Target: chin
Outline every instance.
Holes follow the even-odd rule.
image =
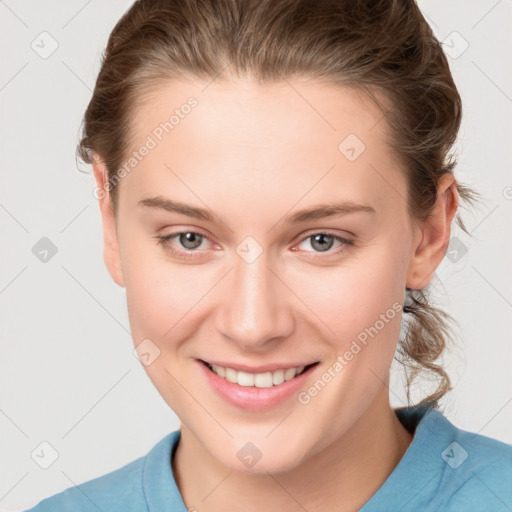
[[[290,443],[284,444],[282,436],[273,440],[267,439],[263,436],[259,439],[253,436],[254,441],[242,441],[239,439],[234,439],[224,445],[221,449],[218,444],[212,447],[211,454],[219,463],[233,471],[246,474],[263,475],[268,473],[273,474],[287,473],[295,469],[303,462],[306,457],[304,442],[300,444],[300,449]]]

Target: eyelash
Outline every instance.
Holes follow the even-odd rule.
[[[183,250],[177,249],[167,243],[172,239],[182,234],[191,233],[199,236],[213,243],[213,241],[207,236],[201,233],[193,231],[182,231],[162,236],[157,236],[157,243],[161,245],[174,256],[184,259],[192,259],[198,257],[193,254],[196,252],[201,252],[198,250]],[[342,244],[341,247],[333,251],[329,250],[324,252],[330,256],[336,255],[341,253],[345,250],[347,246],[355,246],[355,241],[338,236],[328,232],[320,231],[311,234],[299,241],[299,244],[306,240],[318,235],[323,235],[328,236]],[[314,253],[313,259],[324,258],[323,252],[315,251],[305,251]]]

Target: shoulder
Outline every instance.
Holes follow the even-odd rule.
[[[431,427],[431,433],[437,433],[440,439],[450,442],[440,456],[451,469],[463,468],[468,461],[466,466],[474,471],[482,471],[488,468],[500,468],[507,470],[512,470],[512,445],[477,433],[464,430],[455,426],[441,413],[437,411],[430,411],[431,418],[427,425]]]
[[[450,422],[439,410],[425,406],[416,406],[396,409],[397,416],[407,430],[414,434],[413,440],[402,459],[383,485],[363,508],[364,512],[379,512],[383,510],[399,510],[403,512],[432,511],[455,512],[473,512],[477,511],[510,512],[512,508],[512,445],[475,433],[460,429]]]
[[[449,503],[452,508],[459,511],[474,510],[474,506],[481,506],[482,510],[505,511],[512,510],[512,445],[497,440],[483,435],[462,430],[452,426],[453,440],[443,453],[442,457],[447,463],[446,471],[451,471],[459,474],[454,481],[457,487],[450,499]]]
[[[146,508],[139,502],[142,495],[141,484],[142,480],[141,476],[146,457],[142,457],[116,470],[102,476],[68,488],[58,494],[44,499],[33,508],[25,512],[57,512],[61,511],[72,512],[85,512],[103,510],[115,511],[120,506],[124,506],[128,503],[135,507],[136,503],[140,511]],[[121,510],[131,510],[129,507]]]
[[[455,426],[441,413],[437,411],[430,411],[425,421],[426,430],[424,441],[434,440],[439,448],[439,456],[441,460],[439,470],[440,474],[439,489],[440,502],[445,510],[455,510],[459,512],[479,510],[506,511],[512,510],[512,445],[500,441],[480,434],[463,430]]]
[[[144,474],[149,471],[154,474],[155,468],[155,460],[164,461],[170,453],[178,434],[178,430],[163,438],[153,447],[149,453],[107,474],[68,488],[57,494],[42,500],[34,507],[24,512],[96,512],[100,510],[115,512],[143,511],[148,510],[144,489]]]

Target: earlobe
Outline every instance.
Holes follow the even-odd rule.
[[[95,158],[92,165],[97,188],[95,195],[98,199],[102,221],[104,246],[103,251],[104,261],[111,277],[119,286],[124,287],[124,281],[122,271],[121,261],[118,238],[116,228],[116,221],[110,193],[108,177],[108,172],[104,163],[99,158]]]
[[[445,174],[439,179],[437,201],[431,214],[417,229],[413,246],[413,252],[410,262],[407,278],[406,286],[411,289],[421,289],[425,287],[432,281],[435,271],[445,256],[450,240],[451,225],[458,206],[458,196],[455,179],[452,174]]]

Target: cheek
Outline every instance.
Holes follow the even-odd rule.
[[[186,341],[194,336],[198,326],[204,319],[199,317],[208,291],[212,286],[208,277],[201,272],[201,280],[197,279],[198,267],[173,264],[159,257],[155,258],[154,249],[151,257],[145,258],[140,250],[130,258],[130,264],[125,266],[126,272],[125,285],[130,326],[134,345],[144,347],[144,352],[150,351],[152,359],[150,364],[144,365],[144,369],[162,397],[173,410],[180,411],[180,417],[184,418],[188,410],[195,411],[195,405],[179,384],[187,369],[180,366],[186,362],[186,356],[189,349]]]
[[[306,306],[304,315],[309,308],[318,318],[315,323],[321,325],[326,337],[336,349],[338,354],[342,354],[351,348],[351,343],[355,341],[362,347],[369,346],[371,340],[376,339],[387,342],[378,344],[376,351],[381,357],[383,353],[392,354],[399,334],[402,312],[402,306],[405,289],[403,262],[399,252],[387,246],[382,245],[367,249],[363,255],[352,258],[345,263],[341,262],[338,267],[326,268],[317,268],[309,272],[298,273],[292,278],[300,297]]]
[[[356,339],[363,343],[376,337],[375,328],[380,338],[397,340],[401,318],[401,304],[405,291],[404,260],[398,245],[390,241],[362,249],[331,267],[309,265],[307,272],[292,265],[280,270],[284,281],[292,284],[301,302],[283,300],[283,304],[289,304],[330,342],[340,354],[348,349],[351,342]],[[172,340],[184,340],[200,327],[205,316],[215,308],[213,301],[216,292],[208,296],[225,272],[225,268],[210,264],[178,264],[171,261],[162,248],[142,243],[135,243],[130,246],[123,247],[123,269],[132,334],[136,345],[146,338],[154,340],[163,352],[176,350],[177,346]]]
[[[206,265],[181,265],[171,262],[162,249],[151,247],[144,250],[142,244],[133,250],[126,250],[127,259],[123,267],[130,325],[135,344],[146,338],[153,339],[163,353],[177,349],[172,340],[181,340],[193,333],[190,326],[192,317],[197,327],[198,316],[208,301],[208,294],[214,285],[217,274],[214,267]]]

